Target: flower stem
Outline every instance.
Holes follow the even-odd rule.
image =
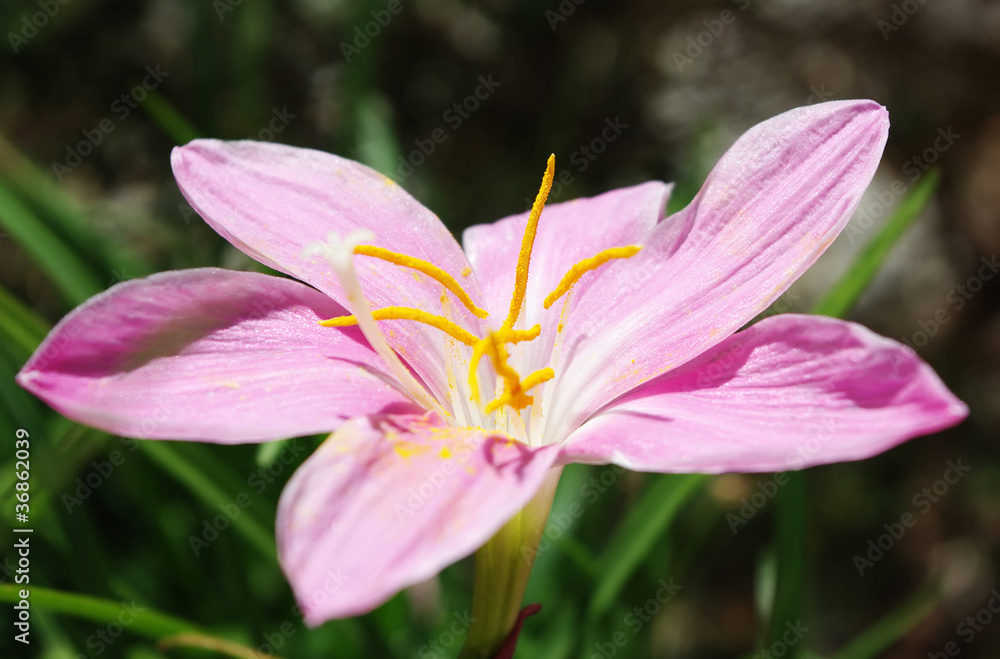
[[[534,498],[502,527],[475,555],[475,581],[473,598],[472,621],[467,640],[457,659],[488,659],[494,655],[510,633],[517,619],[530,573],[550,510],[562,467],[551,469]]]

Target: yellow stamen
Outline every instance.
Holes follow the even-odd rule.
[[[485,408],[488,415],[505,404],[519,411],[532,404],[533,398],[525,394],[524,389],[521,384],[519,375],[508,364],[509,355],[503,343],[498,343],[494,340],[490,340],[488,344],[489,353],[496,372],[504,381],[504,393]]]
[[[522,382],[522,388],[526,391],[531,389],[539,384],[553,379],[555,375],[553,369],[547,367],[534,372],[528,375]]]
[[[359,245],[354,248],[354,253],[372,257],[416,270],[432,278],[454,294],[470,312],[480,318],[488,317],[488,312],[476,306],[470,297],[452,276],[444,270],[429,262],[410,256],[397,253],[380,247],[369,245]]]
[[[554,371],[550,368],[545,368],[531,373],[522,383],[516,379],[516,372],[514,380],[508,380],[505,376],[505,392],[485,407],[486,414],[490,414],[506,404],[516,409],[520,410],[533,404],[534,396],[525,393],[535,386],[554,378]]]
[[[539,219],[552,186],[554,177],[554,166],[555,158],[553,153],[547,161],[547,167],[539,190],[529,215],[522,241],[516,269],[515,287],[507,319],[502,326],[508,329],[513,328],[519,315],[526,291],[530,259]]]
[[[457,340],[469,346],[475,346],[479,343],[480,339],[451,321],[443,317],[430,314],[421,310],[407,307],[386,307],[386,308],[371,311],[374,320],[410,320],[420,322],[434,327],[443,331]],[[336,327],[351,326],[357,324],[356,316],[342,316],[320,321],[319,324],[326,327]]]
[[[535,339],[540,335],[541,326],[537,324],[529,330],[517,330],[503,329],[489,334],[474,345],[473,354],[470,360],[470,371],[469,378],[471,399],[478,403],[480,399],[477,371],[479,361],[488,351],[497,373],[506,379],[511,376],[517,379],[517,374],[506,363],[506,357],[500,359],[501,354],[497,347],[509,343],[518,343]],[[502,368],[506,368],[507,377],[500,372]],[[506,355],[505,348],[502,354]]]
[[[554,290],[545,298],[543,305],[545,309],[550,308],[555,301],[568,292],[573,285],[586,273],[596,269],[611,259],[628,258],[640,252],[641,246],[632,246],[618,247],[606,249],[591,258],[585,259],[574,265],[566,274]]]

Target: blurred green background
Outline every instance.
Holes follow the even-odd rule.
[[[748,126],[789,108],[824,100],[872,97],[888,107],[893,125],[881,169],[846,233],[773,310],[842,314],[913,346],[972,408],[961,427],[912,442],[869,461],[811,469],[800,475],[652,476],[577,465],[565,471],[527,596],[546,608],[526,625],[517,657],[894,657],[1000,657],[1000,625],[988,609],[1000,565],[1000,281],[977,274],[1000,253],[1000,7],[985,0],[850,0],[620,1],[296,0],[34,0],[0,5],[6,36],[0,61],[0,478],[4,582],[11,582],[15,430],[26,428],[32,437],[32,645],[24,649],[5,623],[0,655],[55,658],[224,656],[176,646],[206,645],[248,656],[226,642],[289,658],[452,657],[461,645],[471,604],[471,561],[459,563],[366,616],[305,629],[274,556],[274,504],[291,471],[279,458],[307,456],[292,444],[228,447],[123,440],[67,422],[15,386],[12,378],[51,324],[87,297],[119,281],[169,269],[214,265],[244,270],[258,267],[211,231],[184,203],[169,172],[169,149],[197,136],[262,139],[322,149],[357,159],[396,179],[455,230],[525,210],[551,151],[565,177],[551,201],[567,200],[654,178],[679,182],[672,209],[684,206],[723,150]],[[919,520],[867,567],[856,564],[907,511]],[[970,470],[932,502],[923,495],[957,459]],[[243,492],[254,502],[232,521],[217,517]],[[662,583],[680,586],[669,602],[656,602]]]

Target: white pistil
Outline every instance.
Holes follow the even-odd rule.
[[[353,264],[355,247],[360,244],[369,243],[375,239],[375,235],[369,230],[357,230],[348,234],[342,241],[336,233],[328,234],[326,243],[318,242],[308,245],[303,252],[304,257],[322,256],[329,262],[346,294],[353,314],[361,331],[372,347],[413,400],[426,409],[438,411],[444,418],[450,416],[414,377],[389,345],[374,319],[370,308],[362,292]]]

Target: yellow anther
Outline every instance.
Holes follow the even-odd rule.
[[[437,328],[463,343],[470,346],[476,346],[480,343],[480,339],[451,321],[443,317],[430,314],[421,310],[407,307],[389,307],[372,311],[372,316],[376,321],[383,320],[412,320]],[[326,327],[336,327],[351,326],[357,324],[355,316],[342,316],[320,321],[319,324]]]
[[[410,256],[397,253],[380,247],[369,245],[359,245],[354,248],[354,254],[369,256],[416,270],[432,278],[454,294],[470,312],[480,318],[488,317],[488,312],[476,306],[469,296],[449,273],[429,262]]]
[[[521,384],[522,388],[526,391],[531,389],[539,384],[553,379],[555,374],[552,368],[543,368],[528,375]]]
[[[553,183],[555,158],[553,153],[547,161],[547,166],[540,188],[530,212],[523,237],[516,268],[515,287],[508,315],[502,327],[510,329],[516,323],[526,292],[529,266],[531,254],[537,230],[538,222]]]
[[[632,246],[618,247],[606,249],[594,256],[583,260],[574,265],[566,274],[557,286],[545,299],[543,303],[544,308],[549,309],[555,301],[568,292],[571,288],[585,273],[597,269],[611,259],[628,258],[640,252],[641,246]]]

